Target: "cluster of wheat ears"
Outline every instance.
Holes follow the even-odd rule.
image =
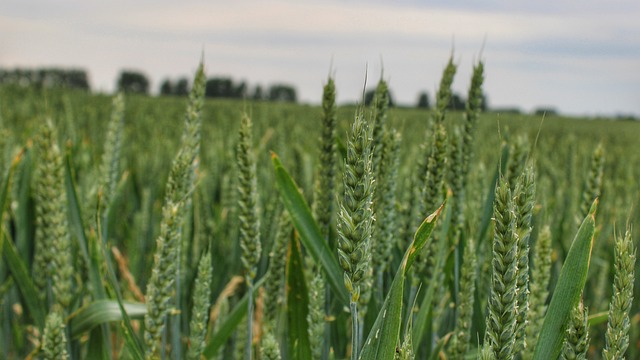
[[[358,105],[346,139],[339,137],[334,79],[325,81],[321,117],[312,126],[320,128],[319,147],[309,153],[316,158],[312,188],[299,188],[276,152],[271,154],[271,178],[276,190],[272,216],[265,222],[261,172],[256,171],[256,152],[251,115],[240,114],[234,167],[220,177],[234,186],[227,202],[234,204],[223,225],[237,229],[236,236],[225,240],[208,236],[196,246],[191,242],[207,225],[193,219],[203,205],[199,189],[206,185],[200,168],[202,148],[209,142],[202,130],[206,74],[202,64],[197,68],[184,117],[184,131],[165,183],[154,244],[147,250],[152,256],[143,285],[133,274],[122,249],[113,239],[133,220],[121,217],[115,204],[126,202],[127,181],[120,166],[125,127],[125,97],[121,94],[114,96],[98,176],[85,197],[79,192],[70,147],[61,148],[57,126],[50,120],[41,122],[35,138],[5,168],[0,196],[2,303],[11,307],[0,316],[5,336],[14,328],[28,332],[28,336],[11,335],[4,357],[172,359],[176,358],[297,359],[542,359],[625,358],[630,340],[636,248],[630,227],[615,237],[611,276],[602,279],[611,292],[607,314],[591,316],[584,300],[594,244],[600,228],[596,224],[598,205],[603,186],[604,146],[595,148],[576,212],[569,215],[572,232],[559,259],[544,203],[537,194],[536,148],[523,136],[502,143],[500,160],[485,198],[470,195],[483,189],[470,181],[476,157],[477,128],[483,94],[484,63],[474,64],[462,121],[448,125],[451,88],[458,66],[449,59],[439,84],[434,110],[424,114],[429,128],[411,154],[418,154],[410,169],[401,169],[402,131],[391,126],[388,83],[380,79],[371,108]],[[241,277],[228,275],[220,266],[233,252],[217,253],[216,243],[237,242]]]

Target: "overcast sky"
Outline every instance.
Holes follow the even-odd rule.
[[[228,75],[253,85],[286,82],[295,86],[302,101],[319,103],[322,87],[330,70],[335,74],[339,102],[354,101],[360,97],[367,70],[371,87],[378,80],[382,67],[397,102],[415,105],[419,91],[435,92],[443,68],[452,50],[459,69],[454,85],[454,91],[466,94],[472,64],[480,58],[486,62],[485,90],[491,107],[517,106],[527,111],[539,106],[552,106],[565,113],[590,115],[625,113],[640,115],[640,0],[477,1],[473,0],[453,1],[384,0],[372,1],[267,1],[119,0],[115,1],[75,0],[57,1],[24,0],[0,2],[0,68],[48,66],[79,67],[88,70],[93,90],[113,91],[119,71],[124,68],[142,70],[151,78],[153,91],[157,91],[160,81],[166,77],[191,76],[203,52],[208,76]]]

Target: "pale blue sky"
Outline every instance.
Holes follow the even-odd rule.
[[[408,1],[379,0],[375,1],[166,1],[25,0],[0,2],[0,67],[74,66],[88,69],[93,89],[112,91],[120,68],[142,69],[151,79],[154,92],[164,77],[192,76],[203,49],[208,75],[230,75],[236,79],[266,85],[279,81],[294,84],[302,101],[317,103],[331,65],[335,75],[339,102],[354,101],[360,96],[367,68],[371,85],[377,81],[383,63],[384,73],[398,103],[415,104],[419,90],[426,90],[433,96],[442,70],[452,49],[460,70],[454,84],[455,91],[466,93],[472,63],[481,56],[486,64],[486,89],[491,106],[517,106],[527,111],[539,106],[553,106],[566,113],[589,114],[640,113],[640,0],[575,1]]]

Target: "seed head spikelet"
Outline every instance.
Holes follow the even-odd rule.
[[[154,262],[145,297],[147,312],[144,319],[145,325],[145,342],[147,346],[146,358],[151,360],[155,357],[161,335],[165,325],[165,316],[169,309],[169,303],[174,295],[175,274],[177,269],[175,260],[180,234],[179,230],[180,212],[181,206],[167,201],[163,208],[161,223],[160,234],[156,242],[156,251],[154,257]]]
[[[371,169],[371,141],[369,128],[362,114],[356,114],[348,144],[344,175],[344,196],[341,202],[338,220],[338,232],[340,239],[338,247],[339,262],[345,272],[344,277],[345,285],[352,296],[352,301],[357,301],[360,293],[360,282],[363,278],[368,265],[370,240],[372,228],[372,197],[374,189],[374,185]]]
[[[376,178],[378,177],[380,161],[381,162],[384,135],[385,135],[387,116],[389,105],[389,95],[388,86],[385,80],[380,79],[376,88],[373,101],[373,116],[372,139],[372,172]]]
[[[525,332],[528,321],[529,299],[529,240],[532,228],[532,219],[535,200],[535,174],[532,166],[528,166],[525,170],[523,174],[518,178],[514,193],[514,197],[516,217],[516,230],[518,238],[517,269],[517,305],[516,346],[515,350],[516,354],[521,352],[527,346],[526,341]]]
[[[535,250],[532,261],[533,271],[531,271],[528,322],[526,326],[526,339],[527,345],[522,354],[524,359],[531,359],[534,351],[547,307],[546,302],[549,292],[549,283],[551,275],[552,254],[551,237],[550,227],[547,225],[541,230],[537,240]]]
[[[473,155],[473,147],[475,134],[479,115],[482,109],[483,94],[482,87],[484,76],[483,72],[484,68],[483,64],[480,60],[474,67],[471,82],[468,93],[468,97],[462,130],[456,129],[451,140],[451,148],[450,183],[453,193],[454,199],[452,207],[453,231],[453,237],[454,241],[458,242],[465,222],[465,214],[464,209],[466,201],[466,188],[468,179],[469,167],[470,162]]]
[[[482,61],[479,61],[474,67],[467,99],[465,115],[464,130],[463,142],[465,151],[463,151],[463,163],[462,167],[464,173],[468,172],[468,169],[472,152],[472,146],[479,116],[483,106],[483,93],[484,71],[484,65]]]
[[[52,309],[52,310],[47,317],[42,341],[42,351],[43,359],[48,360],[64,360],[68,359],[65,330],[65,326],[62,315],[59,310]]]
[[[443,72],[443,73],[436,97],[435,122],[442,122],[444,119],[446,110],[449,106],[451,101],[452,95],[452,90],[451,86],[453,82],[457,70],[457,66],[453,62],[453,56],[451,56]]]
[[[261,359],[268,360],[281,360],[281,354],[279,346],[277,341],[271,329],[267,329],[264,334],[264,336],[261,345],[260,351],[261,355]]]
[[[169,177],[165,196],[169,196],[172,202],[177,203],[183,201],[192,189],[196,170],[198,165],[198,158],[200,150],[202,108],[204,104],[204,91],[206,78],[203,64],[200,64],[195,76],[193,86],[189,95],[189,102],[186,110],[185,121],[185,125],[181,141],[181,147],[174,161]]]
[[[250,118],[245,114],[242,118],[240,130],[240,138],[237,151],[237,159],[239,179],[238,189],[239,197],[240,241],[242,252],[241,258],[247,279],[254,279],[256,275],[256,267],[261,253],[260,230],[260,226],[257,205],[257,189],[256,170],[252,147],[252,123]]]
[[[120,173],[120,157],[122,137],[124,122],[124,94],[120,93],[114,97],[112,107],[112,112],[107,131],[101,168],[102,198],[100,203],[103,209],[109,205],[115,193]]]
[[[463,150],[462,134],[459,127],[455,127],[450,140],[450,166],[448,174],[449,180],[449,185],[453,193],[453,200],[451,218],[452,216],[452,236],[454,244],[458,243],[464,227],[464,199],[465,195],[464,186],[464,175],[462,166],[464,148]]]
[[[502,178],[496,189],[494,207],[494,227],[491,290],[488,303],[487,327],[485,339],[491,346],[497,360],[509,360],[514,358],[514,353],[516,322],[516,315],[517,259],[517,236],[515,227],[516,221],[511,193],[508,183]]]
[[[190,335],[189,340],[190,346],[187,355],[188,359],[196,360],[200,359],[205,346],[205,338],[208,326],[210,301],[212,273],[211,255],[208,251],[202,257],[199,262],[193,295],[193,304],[192,317],[190,323]]]
[[[419,214],[432,213],[442,201],[443,189],[446,177],[448,150],[448,141],[446,129],[444,125],[445,114],[451,99],[451,87],[457,68],[451,56],[443,73],[436,97],[436,106],[433,117],[433,127],[431,133],[430,144],[424,148],[429,150],[426,163],[426,173],[418,174],[424,177],[423,188],[419,189],[421,193],[421,204]],[[412,286],[414,292],[422,279],[431,279],[436,282],[437,291],[441,290],[441,285],[444,277],[436,270],[443,261],[439,261],[440,254],[431,243],[438,243],[443,245],[437,248],[444,248],[444,239],[440,239],[436,236],[432,236],[422,250],[421,259],[416,262],[417,266],[413,267],[414,276]]]
[[[372,172],[372,157],[370,131],[367,123],[361,111],[357,111],[350,136],[347,145],[347,156],[345,160],[345,168],[343,176],[344,188],[344,194],[338,215],[338,227],[337,231],[340,239],[338,245],[338,260],[344,271],[344,281],[346,289],[351,295],[350,303],[352,322],[352,359],[357,359],[359,350],[358,303],[365,278],[371,273],[370,260],[371,255],[370,242],[373,218],[372,203],[374,188],[374,182]]]
[[[604,149],[602,144],[599,144],[594,151],[592,155],[590,168],[589,169],[589,173],[582,195],[582,200],[580,208],[580,219],[584,218],[589,212],[590,207],[594,199],[601,196],[603,184],[603,171],[605,158],[604,157]]]
[[[260,222],[258,207],[257,178],[255,162],[252,147],[252,122],[248,115],[244,114],[241,121],[237,153],[239,206],[240,236],[241,259],[243,266],[249,294],[247,325],[247,339],[245,352],[247,360],[252,360],[253,329],[252,325],[253,317],[253,282],[257,274],[257,265],[261,255]]]
[[[475,243],[472,238],[469,238],[465,245],[462,268],[460,278],[460,286],[456,316],[456,322],[453,339],[452,347],[450,353],[452,359],[463,358],[467,352],[470,344],[473,309],[476,275],[476,250]]]
[[[321,359],[324,345],[325,319],[325,283],[320,269],[317,269],[315,274],[312,279],[309,286],[309,312],[307,317],[309,338],[311,350],[314,359]]]
[[[582,306],[582,301],[573,309],[566,328],[566,333],[562,349],[560,359],[565,360],[583,360],[587,359],[587,354],[589,346],[588,320],[588,310]]]
[[[336,170],[335,131],[337,121],[335,97],[336,96],[334,80],[329,78],[327,84],[324,86],[322,104],[323,113],[322,118],[322,133],[320,143],[319,181],[315,197],[315,217],[322,233],[327,243],[330,243],[329,235],[332,217],[334,212],[335,190],[335,174]]]
[[[477,358],[480,360],[495,360],[496,358],[492,348],[486,341],[480,350],[479,348]]]
[[[268,276],[264,283],[265,293],[264,305],[266,322],[271,322],[275,321],[278,310],[283,301],[284,293],[284,283],[286,268],[287,250],[292,230],[292,226],[290,218],[287,212],[283,212],[279,219],[277,232],[275,238],[272,248],[269,254],[269,261]]]
[[[527,158],[528,154],[528,139],[524,136],[518,136],[512,144],[510,144],[510,153],[507,171],[507,181],[510,185],[512,191],[514,190],[516,185],[518,181],[518,177],[522,174],[526,165]]]
[[[165,326],[166,318],[170,303],[175,294],[175,285],[178,275],[178,256],[180,247],[182,211],[193,186],[194,175],[199,149],[200,129],[199,122],[202,105],[197,105],[203,101],[204,69],[201,63],[196,74],[193,87],[190,94],[185,125],[185,135],[182,139],[181,147],[173,161],[167,182],[160,226],[160,233],[157,239],[153,265],[145,296],[147,311],[144,318],[145,326],[145,332],[144,337],[147,348],[144,358],[151,359],[157,357],[158,345]]]
[[[72,282],[73,270],[71,254],[72,248],[67,219],[67,200],[65,190],[63,160],[61,152],[57,142],[57,133],[51,121],[47,121],[41,131],[37,144],[37,148],[39,156],[35,179],[36,219],[36,251],[34,263],[34,282],[39,286],[44,298],[46,287],[51,286],[54,303],[58,303],[62,309],[67,309],[72,299]]]
[[[378,273],[379,278],[385,272],[391,257],[397,230],[396,194],[398,170],[399,166],[400,136],[394,128],[387,132],[383,142],[383,148],[378,177],[379,181],[376,187],[377,201],[374,205],[376,210],[375,234],[372,240],[373,254],[372,259],[373,263],[373,267]],[[379,283],[378,288],[381,289]]]
[[[633,301],[634,274],[636,255],[636,248],[633,243],[630,229],[628,229],[623,237],[618,236],[615,243],[615,272],[613,288],[613,293],[609,307],[609,313],[605,348],[603,352],[603,358],[608,360],[613,359],[624,359],[629,343],[629,333],[631,324],[629,317]]]

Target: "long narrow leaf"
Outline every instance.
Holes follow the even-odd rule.
[[[234,332],[236,328],[247,314],[248,300],[248,294],[245,294],[225,318],[218,328],[218,331],[210,336],[203,354],[207,359],[213,358]],[[254,284],[254,294],[260,288],[267,277],[263,277]]]
[[[426,293],[422,300],[418,313],[413,321],[412,330],[412,343],[414,347],[414,352],[417,352],[431,322],[433,314],[432,308],[433,300],[436,290],[441,284],[435,281],[430,281],[426,286]],[[451,207],[448,207],[444,219],[444,223],[440,225],[437,243],[431,243],[431,246],[436,246],[437,258],[436,270],[440,268],[442,262],[446,258],[449,244],[448,239],[446,235],[449,229],[451,221]],[[413,315],[410,312],[409,316]]]
[[[300,236],[300,240],[315,261],[321,265],[325,273],[328,282],[337,298],[345,305],[349,305],[349,296],[343,282],[343,271],[340,267],[337,260],[331,251],[328,245],[322,236],[318,226],[311,213],[309,208],[295,183],[286,170],[275,153],[272,153],[272,161],[274,166],[277,186],[280,192],[285,206],[291,217],[292,221]]]
[[[98,263],[92,259],[92,255],[89,249],[87,236],[86,236],[82,213],[79,203],[76,189],[76,185],[72,175],[72,165],[70,155],[67,153],[65,165],[65,182],[67,195],[70,229],[75,236],[73,237],[77,240],[78,246],[84,259],[89,266],[89,276],[92,286],[93,294],[96,299],[106,299],[107,295],[105,291]]]
[[[534,354],[534,360],[556,359],[560,354],[564,337],[565,327],[573,308],[577,305],[586,282],[593,244],[595,228],[595,216],[598,200],[596,199],[592,205],[589,213],[583,221],[569,250],[561,271],[545,317]]]
[[[1,247],[8,267],[15,280],[15,283],[22,294],[26,305],[37,326],[44,329],[45,311],[37,291],[28,272],[27,267],[18,254],[14,244],[10,241],[5,241],[4,236],[0,236],[0,247]]]
[[[76,338],[84,334],[84,332],[89,331],[102,324],[110,322],[122,321],[123,319],[119,304],[114,300],[99,300],[93,302],[70,315],[68,320],[70,321],[69,325],[71,330],[71,337]],[[130,318],[142,318],[146,312],[146,305],[142,303],[136,303],[124,302],[123,306]]]
[[[43,304],[29,274],[28,267],[19,255],[15,246],[11,241],[5,241],[4,230],[4,221],[0,221],[0,248],[3,254],[8,267],[19,289],[23,296],[25,303],[37,326],[43,329],[45,320],[45,313]],[[20,154],[14,160],[3,182],[0,192],[0,219],[3,219],[5,210],[8,203],[9,191],[11,185],[14,172],[20,161]]]
[[[118,281],[117,281],[111,260],[107,251],[106,246],[104,241],[97,241],[99,244],[101,254],[106,264],[106,276],[108,287],[116,296],[116,300],[121,312],[122,320],[121,324],[123,333],[125,340],[125,344],[129,351],[131,356],[136,360],[140,360],[144,358],[144,348],[141,341],[136,335],[131,324],[130,319],[124,306],[124,302]],[[92,241],[96,241],[94,238]]]
[[[364,345],[360,354],[360,359],[366,360],[375,359],[393,359],[395,355],[396,347],[399,341],[402,318],[402,313],[404,290],[404,285],[407,271],[414,262],[416,257],[431,235],[437,220],[444,206],[444,203],[438,210],[426,218],[416,233],[412,242],[405,254],[396,274],[388,294]]]
[[[289,354],[296,359],[312,359],[308,330],[308,322],[307,322],[309,302],[308,291],[305,281],[304,272],[304,268],[298,240],[294,237],[290,242],[289,253],[287,261],[287,308],[289,347]]]

